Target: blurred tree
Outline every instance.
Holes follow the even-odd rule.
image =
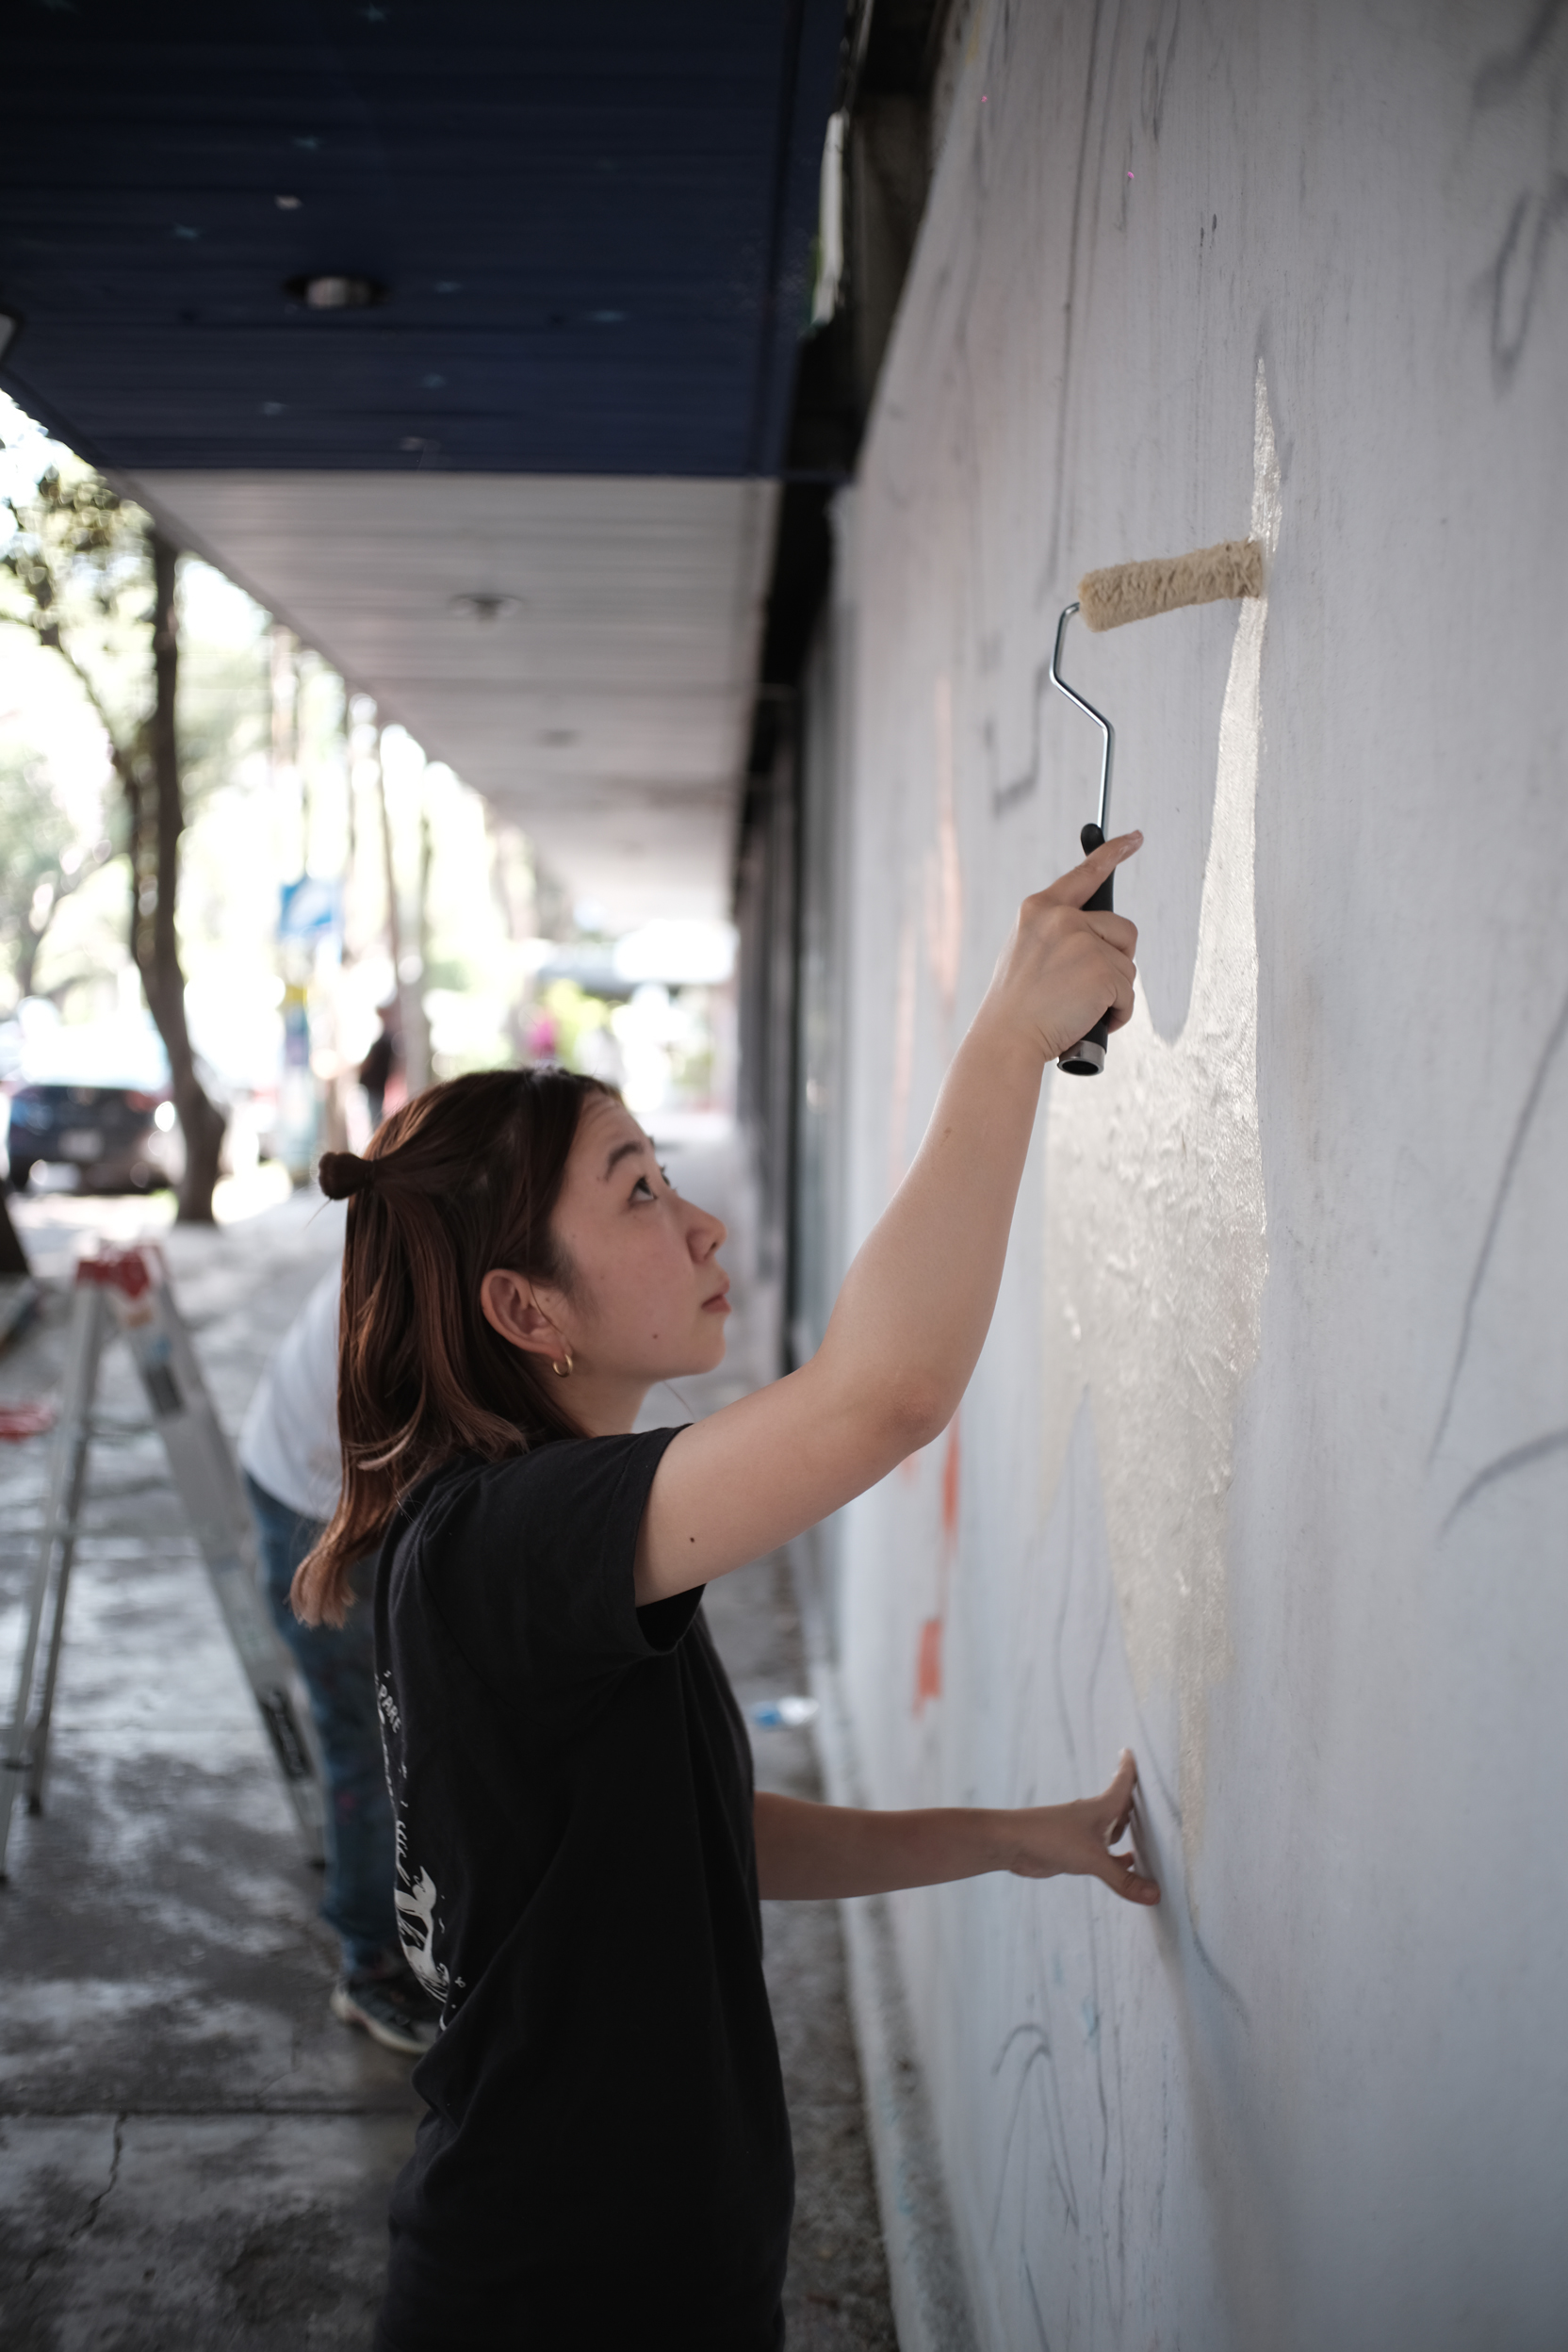
[[[75,825],[55,793],[42,760],[14,746],[0,747],[0,941],[18,997],[34,995],[36,966],[51,922],[60,904],[112,854],[107,840],[87,848],[78,841]]]
[[[226,1119],[199,1079],[189,1037],[175,921],[180,838],[185,823],[176,716],[178,676],[177,550],[140,510],[122,500],[94,470],[77,462],[43,470],[30,497],[4,498],[12,529],[0,559],[13,592],[0,608],[0,617],[24,627],[69,665],[104,727],[124,805],[131,887],[129,945],[152,1015],[167,1050],[187,1154],[176,1212],[181,1222],[209,1223]]]
[[[552,981],[544,990],[541,1003],[554,1022],[555,1043],[548,1057],[570,1069],[584,1070],[588,1066],[584,1058],[584,1041],[595,1032],[607,1031],[614,1007],[606,1000],[584,991],[577,982],[567,977]]]

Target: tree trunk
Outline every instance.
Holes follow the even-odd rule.
[[[177,1222],[212,1224],[213,1200],[226,1119],[200,1085],[188,1033],[175,922],[180,837],[184,824],[175,715],[178,653],[175,596],[178,550],[155,529],[149,534],[154,583],[154,703],[145,732],[146,759],[134,783],[126,776],[131,826],[132,949],[149,1007],[165,1046],[172,1072],[174,1101],[186,1147],[186,1166],[178,1192]]]
[[[376,770],[385,871],[388,942],[394,972],[394,992],[399,1009],[399,1044],[407,1096],[423,1090],[430,1082],[428,1025],[422,1001],[422,980],[405,981],[394,841],[381,745],[381,730],[377,731]]]
[[[47,929],[47,920],[42,929],[35,930],[29,917],[24,919],[19,938],[14,976],[20,999],[33,996],[37,963]]]
[[[430,888],[433,858],[433,846],[428,806],[422,789],[419,821],[418,898],[416,911],[416,950],[420,973],[411,991],[404,1023],[409,1073],[408,1089],[411,1095],[431,1086],[433,1074],[430,1021],[424,1000],[430,956]]]

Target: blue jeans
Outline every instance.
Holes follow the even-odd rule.
[[[304,1625],[293,1613],[289,1596],[294,1572],[323,1531],[245,1474],[245,1483],[260,1538],[264,1585],[275,1624],[303,1674],[321,1747],[326,1776],[327,1870],[320,1913],[341,1938],[346,1969],[365,1968],[400,1946],[393,1897],[395,1875],[394,1832],[380,1738],[369,1601],[372,1564],[367,1560],[353,1571],[355,1600],[343,1628]]]

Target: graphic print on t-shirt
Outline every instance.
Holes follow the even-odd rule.
[[[378,1705],[382,1723],[384,1765],[396,1824],[396,1880],[394,1897],[400,1945],[410,1967],[429,1994],[445,2007],[449,1990],[449,1970],[435,1957],[434,1945],[438,1926],[439,1891],[428,1870],[416,1866],[409,1856],[404,1789],[407,1772],[400,1755],[402,1723],[389,1674],[383,1671],[377,1680]]]
[[[410,1967],[432,1997],[445,2005],[449,1990],[449,1971],[434,1956],[439,1893],[429,1872],[421,1867],[416,1873],[407,1853],[406,1824],[400,1816],[397,1824],[397,1882],[394,1892],[400,1943]]]
[[[392,1742],[401,1737],[401,1718],[393,1690],[390,1674],[383,1670],[377,1680],[378,1707],[383,1725],[384,1768],[391,1789],[394,1766]],[[396,1803],[396,1789],[391,1792]]]

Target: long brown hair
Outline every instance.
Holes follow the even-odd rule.
[[[546,1365],[499,1336],[483,1315],[479,1292],[485,1272],[501,1267],[569,1291],[572,1273],[549,1229],[585,1101],[612,1091],[596,1081],[547,1067],[470,1074],[428,1088],[385,1120],[363,1159],[351,1153],[323,1153],[318,1179],[328,1198],[349,1198],[339,1325],[338,1418],[343,1474],[336,1513],[293,1579],[294,1609],[306,1622],[342,1624],[351,1597],[351,1570],[383,1539],[401,1497],[432,1472],[461,1454],[497,1461],[550,1438],[582,1434]]]

